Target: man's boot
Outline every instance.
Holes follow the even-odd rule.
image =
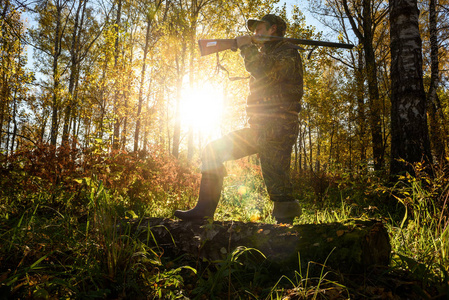
[[[215,173],[203,173],[201,181],[198,201],[196,205],[193,209],[186,211],[177,210],[174,214],[177,217],[183,220],[189,221],[202,220],[205,218],[213,218],[213,216],[219,201],[223,184],[223,175]]]
[[[293,221],[295,217],[299,217],[302,213],[302,211],[298,201],[296,199],[295,201],[281,202],[277,202],[279,201],[274,202],[273,215],[277,222],[280,223],[284,223],[293,224]]]

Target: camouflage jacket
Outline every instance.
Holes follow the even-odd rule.
[[[241,50],[241,55],[244,59],[246,69],[251,74],[249,86],[250,88],[250,93],[247,99],[247,113],[249,117],[271,116],[281,113],[297,113],[300,109],[300,101],[303,94],[303,71],[301,57],[297,50],[289,43],[285,41],[267,42],[260,50],[254,45],[243,46]]]

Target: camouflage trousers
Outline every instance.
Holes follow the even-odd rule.
[[[202,156],[202,174],[223,174],[224,167],[223,164],[226,161],[239,159],[249,155],[255,154],[259,155],[263,176],[268,193],[272,201],[293,201],[291,180],[290,173],[290,167],[292,147],[297,139],[299,128],[299,123],[297,117],[288,119],[280,118],[274,118],[250,127],[235,131],[228,134],[217,140],[210,142],[203,151]]]

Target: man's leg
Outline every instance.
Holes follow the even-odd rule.
[[[245,129],[235,131],[223,137],[208,144],[203,151],[202,156],[202,177],[200,187],[199,196],[197,204],[193,209],[186,211],[175,210],[175,216],[183,220],[201,220],[205,218],[213,218],[214,213],[218,204],[220,197],[223,183],[223,179],[226,174],[225,168],[223,164],[225,161],[238,159],[248,155],[254,154],[256,151],[254,138],[256,137],[255,131],[246,127]]]
[[[220,198],[223,182],[224,177],[226,173],[224,166],[222,167],[202,173],[199,195],[197,204],[193,209],[186,211],[176,210],[174,214],[177,217],[183,220],[201,220],[205,218],[213,218],[214,213],[218,204]]]
[[[264,180],[271,200],[274,202],[274,206],[273,215],[278,222],[287,223],[292,223],[294,218],[301,215],[301,209],[298,202],[294,198],[292,194],[292,188],[290,172],[291,153],[293,145],[296,141],[299,129],[297,120],[288,121],[284,120],[280,120],[272,124],[267,124],[260,136],[259,144],[260,152],[260,158]]]

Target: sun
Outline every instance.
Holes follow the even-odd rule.
[[[219,88],[214,87],[210,84],[206,84],[202,86],[194,89],[186,89],[183,91],[181,103],[181,121],[184,126],[192,126],[195,131],[199,132],[203,135],[209,136],[216,132],[220,127],[223,110],[223,91]]]

